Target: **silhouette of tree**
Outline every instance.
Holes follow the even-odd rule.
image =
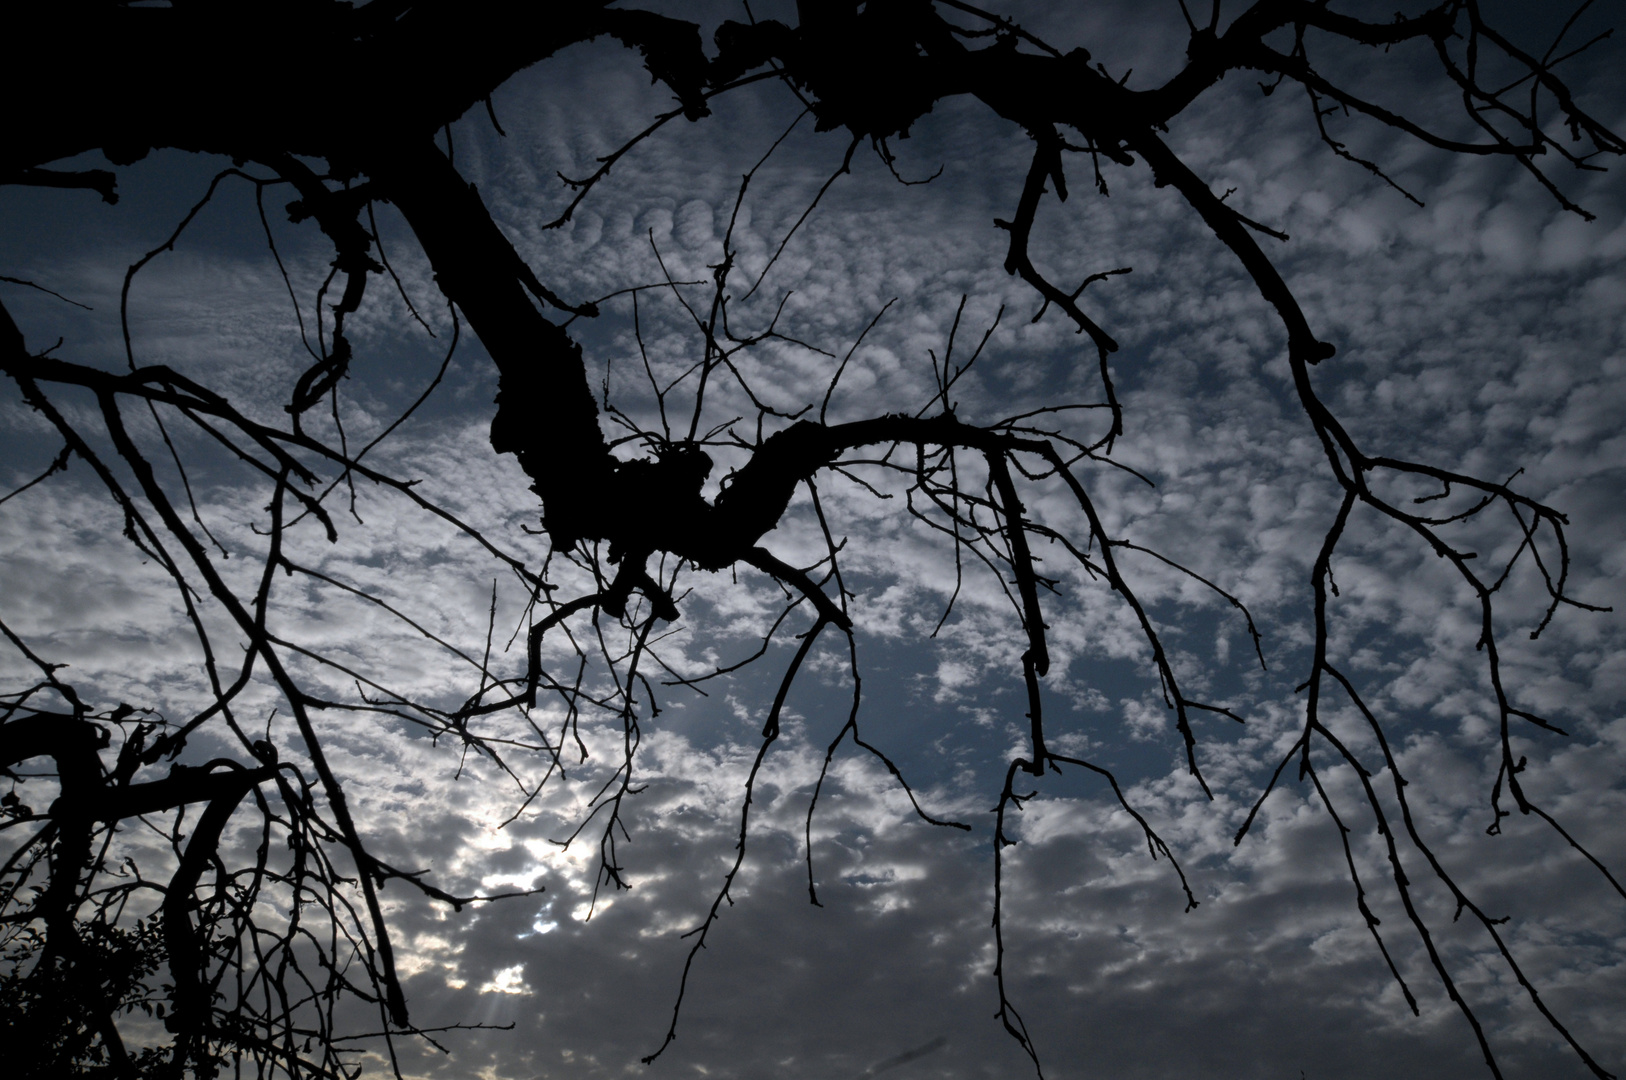
[[[1353,818],[1365,816],[1384,838],[1393,892],[1497,1076],[1489,1038],[1415,904],[1405,859],[1441,883],[1556,1032],[1597,1077],[1609,1076],[1539,997],[1494,919],[1460,888],[1421,835],[1387,734],[1328,633],[1332,558],[1356,514],[1394,522],[1446,562],[1476,601],[1502,764],[1491,797],[1497,821],[1516,807],[1580,846],[1525,790],[1510,733],[1519,722],[1550,729],[1502,679],[1492,604],[1516,561],[1535,564],[1550,596],[1542,628],[1571,597],[1563,515],[1504,482],[1384,455],[1357,442],[1316,390],[1315,366],[1333,357],[1258,238],[1287,238],[1232,208],[1163,139],[1169,123],[1230,72],[1302,92],[1326,148],[1395,183],[1328,132],[1330,113],[1355,114],[1451,154],[1513,159],[1565,209],[1586,218],[1548,171],[1558,162],[1588,171],[1626,144],[1577,105],[1556,68],[1575,48],[1528,52],[1486,22],[1474,0],[1447,0],[1415,14],[1370,22],[1309,0],[1259,0],[1228,20],[1181,0],[1189,40],[1178,74],[1149,89],[961,0],[800,0],[797,22],[725,21],[708,47],[694,23],[598,1],[521,6],[481,0],[292,0],[271,6],[83,0],[35,8],[33,38],[70,49],[12,48],[0,77],[14,109],[0,156],[0,182],[118,195],[113,171],[53,165],[97,150],[117,169],[153,153],[208,153],[234,160],[165,244],[133,267],[124,284],[176,241],[221,184],[244,183],[322,231],[334,253],[318,304],[311,363],[285,391],[285,418],[259,418],[198,377],[138,356],[125,329],[126,370],[109,370],[34,348],[0,307],[0,365],[23,400],[61,435],[61,453],[37,483],[79,461],[121,513],[126,538],[169,577],[201,650],[210,704],[179,721],[127,704],[100,708],[9,625],[0,631],[38,675],[0,697],[0,764],[10,774],[32,761],[55,798],[34,808],[7,794],[3,829],[15,836],[0,873],[8,962],[3,1007],[8,1023],[44,1033],[26,1075],[211,1076],[228,1060],[264,1075],[353,1076],[356,1048],[439,1031],[408,1012],[379,890],[393,880],[455,908],[493,897],[454,896],[373,854],[315,722],[324,710],[363,711],[407,720],[499,764],[533,754],[558,771],[584,712],[603,711],[625,727],[624,757],[581,825],[600,837],[600,885],[626,886],[614,844],[653,698],[654,641],[679,615],[684,573],[749,568],[781,584],[787,600],[770,636],[797,633],[741,797],[736,857],[694,938],[660,1054],[674,1037],[688,974],[745,858],[756,772],[778,736],[785,696],[821,635],[841,637],[852,659],[853,710],[825,761],[846,737],[900,772],[859,734],[857,649],[839,543],[817,495],[821,477],[862,464],[900,478],[911,514],[949,538],[957,575],[980,566],[1007,590],[1017,621],[1031,745],[1009,761],[995,816],[993,919],[999,1020],[1038,1067],[1039,1054],[1005,986],[1001,859],[1025,777],[1074,770],[1103,776],[1158,856],[1175,857],[1102,766],[1048,747],[1041,689],[1050,664],[1044,613],[1054,588],[1032,546],[1057,544],[1116,593],[1140,628],[1195,779],[1205,790],[1192,713],[1244,718],[1186,693],[1120,555],[1140,548],[1109,530],[1075,464],[1109,458],[1125,426],[1111,376],[1115,337],[1089,313],[1084,290],[1122,271],[1079,267],[1066,282],[1042,274],[1029,254],[1038,209],[1083,174],[1104,194],[1113,169],[1150,169],[1234,256],[1280,321],[1297,401],[1343,494],[1310,575],[1315,633],[1302,731],[1270,783],[1292,764],[1338,822],[1361,916],[1389,958],[1348,843]],[[704,121],[719,94],[770,79],[801,100],[818,128],[849,133],[845,164],[867,143],[890,163],[890,143],[946,98],[972,97],[1031,140],[1031,167],[1008,221],[1006,266],[1093,344],[1106,424],[1084,435],[1057,418],[1075,402],[980,425],[957,416],[951,391],[980,354],[954,342],[937,368],[938,393],[918,411],[827,422],[841,362],[821,398],[789,412],[757,395],[738,358],[783,333],[730,325],[737,253],[726,238],[706,309],[692,311],[704,354],[675,384],[650,384],[660,424],[642,422],[594,391],[571,325],[599,308],[557,296],[519,255],[436,138],[521,70],[595,37],[620,41],[678,101],[647,128]],[[380,466],[321,415],[353,364],[350,318],[391,277],[372,214],[389,202],[410,225],[453,315],[477,335],[501,378],[489,440],[529,477],[552,555],[533,566]],[[383,487],[463,532],[508,567],[530,594],[526,669],[506,672],[471,656],[475,683],[456,707],[399,694],[267,616],[289,578],[353,593],[436,641],[410,614],[294,560],[286,541],[295,528],[339,535],[342,492],[359,480]],[[175,427],[207,435],[262,485],[256,573],[227,573],[195,505]],[[1358,95],[1316,66],[1326,53],[1410,44],[1433,50],[1438,85],[1459,98],[1471,140]],[[799,489],[810,493],[829,551],[815,566],[792,566],[763,544]],[[1508,564],[1479,569],[1450,526],[1499,513],[1522,540]],[[257,679],[274,684],[300,738],[294,747],[259,738],[235,705]],[[1330,696],[1353,704],[1370,728],[1377,756],[1341,740],[1322,720]],[[116,833],[140,818],[165,838],[169,862],[123,861]],[[1087,525],[1068,534],[1027,509],[1038,494],[1062,493]],[[216,729],[239,750],[195,766],[176,761],[189,740]],[[757,406],[747,419],[715,415],[706,396],[727,380]],[[1363,801],[1340,806],[1320,778],[1342,764],[1359,775]],[[340,701],[303,674],[312,663],[351,678],[357,693]],[[562,225],[631,147],[579,180]],[[705,496],[716,458],[737,462],[715,496]],[[221,647],[221,620],[247,646],[240,660]],[[544,698],[564,709],[560,729],[539,726]],[[1400,480],[1432,485],[1437,493],[1402,500]],[[225,840],[251,818],[253,844]],[[915,803],[932,825],[967,829]],[[485,725],[517,719],[525,739]]]

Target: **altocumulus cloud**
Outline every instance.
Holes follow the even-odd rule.
[[[1007,978],[1052,1076],[1479,1076],[1484,1065],[1388,890],[1381,838],[1353,814],[1352,857],[1422,1015],[1413,1017],[1358,913],[1336,826],[1290,770],[1240,847],[1231,840],[1301,723],[1309,567],[1338,497],[1291,393],[1279,329],[1219,245],[1143,175],[1118,171],[1104,201],[1080,177],[1067,204],[1046,206],[1034,256],[1060,279],[1132,265],[1085,295],[1124,347],[1113,362],[1128,415],[1112,466],[1082,468],[1112,532],[1174,557],[1246,602],[1264,634],[1265,671],[1231,606],[1150,556],[1122,555],[1190,687],[1249,719],[1202,721],[1200,757],[1216,796],[1205,800],[1185,771],[1134,619],[1102,584],[1056,561],[1051,696],[1058,746],[1117,768],[1129,799],[1175,850],[1200,905],[1188,914],[1178,880],[1096,776],[1049,777],[1018,817],[1006,867]],[[690,977],[679,1036],[655,1069],[712,1076],[1009,1076],[1028,1067],[992,1014],[991,818],[1005,755],[1021,743],[1020,650],[1002,587],[970,573],[940,634],[928,639],[957,585],[950,548],[903,513],[896,481],[862,466],[821,488],[826,514],[847,543],[867,700],[860,717],[932,814],[972,824],[970,835],[925,825],[879,760],[843,744],[808,827],[807,801],[848,703],[847,657],[821,649],[790,701],[786,733],[759,775],[746,865]],[[496,97],[507,141],[474,116],[453,128],[460,163],[545,281],[574,301],[665,281],[707,281],[732,218],[740,330],[775,325],[787,337],[741,357],[742,373],[778,406],[817,401],[851,348],[829,415],[839,420],[927,405],[960,301],[960,356],[1006,311],[955,397],[964,416],[982,421],[1092,394],[1093,353],[1002,270],[1004,239],[990,219],[1009,214],[1026,168],[1025,137],[949,102],[897,147],[899,172],[934,182],[906,189],[864,148],[768,268],[846,144],[803,121],[756,175],[736,215],[739,181],[800,110],[782,90],[749,90],[717,104],[726,123],[672,124],[626,158],[562,229],[542,230],[569,198],[554,173],[580,176],[666,104],[618,47],[591,45],[521,77]],[[1317,329],[1340,349],[1316,374],[1352,432],[1385,452],[1500,478],[1522,468],[1525,491],[1570,513],[1575,594],[1626,611],[1620,408],[1626,401],[1626,225],[1618,176],[1586,176],[1573,191],[1600,219],[1584,228],[1514,170],[1440,160],[1391,138],[1355,146],[1424,198],[1419,208],[1307,137],[1305,108],[1238,83],[1170,132],[1174,147],[1246,213],[1293,235],[1278,252]],[[787,646],[775,645],[759,669],[708,686],[710,697],[660,685],[616,857],[632,889],[597,888],[598,832],[565,846],[614,756],[619,730],[583,724],[588,756],[514,814],[549,763],[524,762],[519,784],[487,763],[373,717],[326,717],[334,757],[379,854],[457,893],[547,890],[453,914],[389,891],[415,1016],[515,1027],[450,1037],[453,1054],[410,1059],[423,1076],[590,1077],[625,1073],[661,1043],[690,942],[735,853],[741,788]],[[1433,555],[1397,531],[1358,522],[1334,570],[1343,593],[1334,640],[1391,730],[1420,830],[1477,903],[1511,919],[1503,933],[1550,1005],[1608,1068],[1624,1063],[1621,899],[1556,836],[1517,816],[1486,837],[1495,762],[1475,616]],[[396,494],[363,486],[337,546],[306,537],[289,557],[402,609],[467,656],[436,648],[339,586],[286,593],[274,617],[389,690],[455,703],[468,694],[485,647],[520,666],[525,598],[488,555]],[[184,712],[201,694],[181,612],[73,476],[8,503],[0,520],[7,620],[35,640],[62,646],[103,696]],[[1523,707],[1556,717],[1571,737],[1519,738],[1531,791],[1608,865],[1625,864],[1626,649],[1618,616],[1564,612],[1536,642],[1508,631],[1503,668]],[[302,365],[298,326],[262,246],[221,226],[139,278],[134,332],[142,357],[200,371],[248,403]],[[467,334],[432,405],[377,453],[432,498],[531,560],[543,555],[524,478],[485,441],[492,382]],[[348,430],[365,441],[433,377],[453,331],[420,257],[381,208],[395,270],[437,337],[408,336],[404,302],[377,288],[355,321],[358,353],[380,369],[347,388]],[[593,374],[631,416],[655,418],[638,338],[659,381],[698,359],[698,337],[676,294],[703,306],[705,285],[642,292],[609,300],[600,323],[577,322]],[[1419,885],[1419,905],[1514,1077],[1582,1074],[1444,892]],[[684,630],[656,646],[673,673],[694,677],[751,653],[777,612],[772,589],[693,574]],[[119,289],[90,233],[64,233],[61,262],[21,268],[107,313]],[[155,235],[127,238],[135,255],[159,242],[200,179],[136,167],[129,190]],[[1179,21],[1142,16],[1100,56],[1152,80],[1158,54],[1179,55]],[[202,512],[225,546],[253,549],[251,494],[203,480]],[[1020,17],[1057,41],[1088,40],[1124,12],[1059,13],[1044,4]],[[824,546],[804,496],[767,546],[805,564]],[[4,415],[18,478],[34,465],[36,421],[13,402]],[[287,229],[282,254],[305,296],[327,270]],[[1508,581],[1508,618],[1540,620],[1540,581],[1529,574]],[[1593,103],[1621,100],[1620,76],[1594,64],[1580,83]],[[1034,519],[1079,528],[1060,493],[1035,494]],[[1360,779],[1329,765],[1323,779],[1336,803],[1354,808]],[[1518,537],[1487,532],[1482,560],[1507,559]],[[738,387],[720,386],[718,411],[753,412]],[[311,666],[310,676],[351,691],[347,673]],[[1367,751],[1357,714],[1332,726]]]

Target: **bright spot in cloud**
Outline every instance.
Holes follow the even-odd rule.
[[[497,971],[490,980],[479,988],[481,993],[496,993],[528,996],[534,992],[524,982],[524,964],[520,963]]]

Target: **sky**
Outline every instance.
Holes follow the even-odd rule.
[[[689,976],[677,1038],[657,1061],[690,945],[732,859],[744,780],[794,639],[782,632],[756,665],[693,691],[657,680],[616,853],[631,889],[594,891],[597,832],[562,847],[615,760],[619,723],[584,718],[588,757],[530,801],[492,765],[387,717],[329,712],[318,721],[368,842],[452,892],[546,890],[452,913],[393,887],[385,896],[415,1021],[513,1026],[404,1050],[407,1074],[426,1077],[1006,1077],[1032,1073],[994,1016],[992,805],[1025,729],[1017,620],[995,578],[973,568],[935,636],[956,580],[952,547],[908,515],[897,476],[861,464],[820,484],[854,601],[865,738],[895,761],[927,811],[971,825],[966,833],[925,825],[879,759],[842,743],[809,828],[808,799],[851,703],[850,658],[834,637],[813,650],[757,783],[745,865]],[[1290,769],[1240,846],[1231,839],[1302,724],[1312,560],[1339,502],[1325,459],[1291,391],[1283,334],[1228,252],[1144,168],[1109,170],[1110,196],[1096,196],[1077,162],[1067,203],[1046,200],[1034,236],[1034,261],[1060,281],[1132,266],[1085,292],[1088,309],[1123,345],[1112,361],[1127,428],[1110,460],[1078,467],[1111,532],[1179,561],[1246,603],[1262,635],[1263,670],[1239,614],[1221,598],[1144,554],[1120,555],[1189,689],[1246,717],[1195,721],[1211,801],[1194,784],[1132,615],[1103,585],[1041,551],[1060,583],[1045,601],[1054,666],[1043,685],[1052,747],[1107,767],[1179,859],[1199,906],[1097,777],[1047,776],[1012,822],[1003,889],[1007,985],[1049,1077],[1475,1077],[1489,1074],[1396,900],[1352,772],[1320,759],[1391,952],[1420,1004],[1414,1017],[1360,918],[1335,824]],[[1583,223],[1513,165],[1455,158],[1342,116],[1328,126],[1420,199],[1420,207],[1316,141],[1308,103],[1235,73],[1170,126],[1169,144],[1240,211],[1291,236],[1269,250],[1335,356],[1315,369],[1317,390],[1367,449],[1502,480],[1569,515],[1572,594],[1611,613],[1562,609],[1540,637],[1541,584],[1526,558],[1497,601],[1505,679],[1514,701],[1570,733],[1518,732],[1527,789],[1612,869],[1626,864],[1626,440],[1626,192],[1619,171],[1553,175],[1597,220]],[[960,417],[982,423],[1050,404],[1100,401],[1093,349],[1001,266],[1030,141],[972,101],[943,101],[892,149],[903,184],[865,147],[767,266],[847,149],[843,133],[816,133],[784,87],[768,82],[721,97],[703,122],[674,121],[628,154],[559,229],[568,187],[670,103],[626,49],[602,42],[576,47],[513,79],[492,100],[505,136],[477,109],[451,129],[455,160],[543,281],[568,300],[603,299],[598,319],[574,321],[594,385],[637,423],[659,423],[644,366],[669,379],[699,358],[699,339],[680,302],[708,304],[709,285],[647,286],[708,280],[733,217],[733,327],[786,334],[739,356],[740,373],[776,409],[818,404],[851,349],[827,410],[832,422],[924,407],[961,303],[957,356],[999,321],[955,396]],[[1389,732],[1422,834],[1500,929],[1549,1006],[1607,1070],[1626,1069],[1626,901],[1551,829],[1517,814],[1487,836],[1498,742],[1471,597],[1416,538],[1357,513],[1335,563],[1334,648]],[[0,506],[0,616],[99,703],[129,702],[181,717],[203,701],[198,654],[167,584],[129,543],[86,469],[78,465]],[[264,200],[300,315],[267,248],[250,184],[228,179],[177,245],[134,279],[129,308],[136,358],[188,372],[270,423],[306,362],[300,335],[330,258],[312,224],[284,225],[275,189]],[[161,153],[120,171],[119,206],[79,193],[0,189],[0,274],[33,280],[93,310],[11,284],[0,288],[31,346],[110,368],[124,364],[117,312],[126,267],[162,242],[225,162]],[[389,491],[358,484],[331,545],[312,527],[289,534],[295,559],[390,603],[463,652],[523,668],[525,590],[480,547]],[[465,326],[439,388],[373,458],[534,567],[547,555],[525,477],[487,442],[495,371]],[[436,376],[453,326],[403,220],[381,205],[377,222],[402,293],[376,278],[352,328],[358,358],[338,404],[351,444],[377,435]],[[305,578],[278,589],[274,623],[382,684],[449,706],[478,688],[476,668],[355,597]],[[1509,1077],[1585,1076],[1495,954],[1406,849],[1420,908]],[[657,648],[672,673],[693,677],[750,655],[783,607],[776,587],[747,572],[685,575],[682,620]],[[1185,51],[1178,5],[1010,5],[1026,28],[1152,86]],[[229,580],[252,581],[267,488],[182,431],[202,518],[219,539]],[[1328,54],[1324,70],[1447,126],[1456,101],[1424,78],[1424,55]],[[0,480],[9,490],[42,471],[58,446],[10,387],[0,394]],[[1618,45],[1570,70],[1580,101],[1617,132],[1626,128]],[[825,550],[809,500],[802,494],[764,546],[803,566]],[[295,739],[270,687],[251,689],[243,709],[286,747]],[[1519,546],[1506,516],[1465,534],[1491,566]],[[1080,529],[1056,485],[1028,484],[1035,519]],[[707,424],[755,414],[736,385],[710,390]],[[1531,41],[1555,30],[1521,4],[1505,12]],[[301,676],[354,700],[354,683],[306,663]],[[1058,419],[1074,435],[1101,432],[1101,410]],[[516,751],[508,763],[533,783],[549,759]],[[1617,0],[1587,14],[1598,30],[1626,19]],[[1357,717],[1340,704],[1328,722],[1357,741]],[[741,178],[790,127],[737,204]],[[29,676],[3,654],[7,687]],[[566,592],[584,581],[553,564]]]

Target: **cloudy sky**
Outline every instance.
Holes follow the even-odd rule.
[[[1104,586],[1057,562],[1046,707],[1054,747],[1108,767],[1182,862],[1197,909],[1098,777],[1048,776],[1015,820],[1005,867],[1006,976],[1049,1077],[1447,1077],[1487,1075],[1470,1032],[1407,926],[1352,773],[1321,760],[1393,957],[1420,1001],[1414,1018],[1359,916],[1336,828],[1308,785],[1286,780],[1240,847],[1230,840],[1301,725],[1312,561],[1340,497],[1287,377],[1284,334],[1226,251],[1144,170],[1114,168],[1102,199],[1082,173],[1041,211],[1033,256],[1060,281],[1132,266],[1086,293],[1089,309],[1122,344],[1112,370],[1127,412],[1114,463],[1079,467],[1112,532],[1180,561],[1245,602],[1262,632],[1263,670],[1231,605],[1145,555],[1121,555],[1189,690],[1247,717],[1196,721],[1212,802],[1193,783],[1132,614]],[[1573,595],[1617,614],[1562,610],[1540,638],[1541,580],[1525,559],[1498,601],[1505,679],[1514,702],[1571,733],[1519,732],[1527,789],[1612,868],[1626,865],[1626,505],[1626,441],[1626,191],[1619,172],[1554,174],[1596,221],[1570,216],[1518,168],[1443,155],[1339,116],[1328,125],[1422,200],[1419,207],[1316,142],[1308,102],[1235,75],[1171,126],[1170,144],[1241,211],[1292,236],[1270,250],[1336,357],[1316,369],[1317,389],[1366,449],[1503,480],[1569,515]],[[1032,144],[973,102],[944,101],[893,149],[905,186],[865,147],[768,269],[768,261],[843,157],[847,137],[797,124],[734,208],[741,180],[801,109],[776,83],[728,95],[702,123],[673,122],[626,157],[560,229],[544,229],[571,198],[557,176],[582,176],[669,103],[620,45],[575,48],[510,82],[492,102],[506,137],[475,113],[452,129],[456,161],[544,281],[572,301],[607,297],[600,318],[575,322],[595,383],[636,423],[659,424],[638,338],[658,379],[698,360],[701,342],[683,306],[710,303],[705,284],[644,291],[627,288],[707,279],[733,215],[733,328],[786,335],[739,356],[740,375],[775,409],[820,402],[836,367],[879,312],[828,401],[834,421],[924,407],[963,297],[958,356],[1004,314],[955,396],[961,418],[986,422],[1048,404],[1100,402],[1093,350],[1002,269],[1005,239],[991,220],[1012,215]],[[1025,727],[1016,619],[995,577],[969,568],[951,616],[932,637],[956,582],[952,547],[906,514],[896,476],[862,464],[819,488],[855,599],[864,736],[896,762],[930,813],[970,824],[965,833],[924,825],[879,760],[842,743],[810,830],[821,908],[807,903],[806,812],[826,747],[848,717],[852,669],[835,637],[813,652],[758,781],[746,864],[690,976],[678,1037],[648,1076],[926,1077],[1023,1076],[1032,1066],[992,1016],[992,806]],[[757,665],[693,691],[656,679],[617,855],[632,889],[595,891],[597,831],[560,850],[616,760],[619,721],[584,718],[589,759],[531,802],[493,767],[390,719],[328,713],[319,719],[366,835],[388,861],[425,868],[452,892],[545,887],[544,893],[452,914],[397,891],[386,893],[417,1022],[513,1024],[513,1030],[448,1035],[449,1054],[406,1052],[415,1075],[514,1079],[635,1074],[666,1033],[689,945],[731,862],[743,787],[775,685],[808,618],[798,610]],[[1545,825],[1517,815],[1487,837],[1498,744],[1471,596],[1415,538],[1357,513],[1335,563],[1334,648],[1387,728],[1424,838],[1500,929],[1545,1001],[1607,1070],[1626,1069],[1626,901]],[[198,657],[163,578],[121,537],[119,517],[78,466],[0,507],[0,616],[99,703],[127,701],[182,717],[203,699]],[[129,309],[138,361],[176,366],[269,419],[306,363],[299,322],[262,233],[252,185],[228,179],[182,240],[135,279]],[[121,172],[117,208],[74,194],[0,188],[0,273],[38,282],[94,310],[0,284],[30,344],[85,363],[122,365],[117,302],[126,267],[163,240],[225,163],[158,154]],[[359,485],[331,546],[312,527],[291,533],[295,560],[388,602],[470,657],[490,646],[505,671],[523,668],[525,589],[478,545],[388,491]],[[494,371],[465,332],[431,401],[374,453],[377,461],[535,567],[547,555],[522,473],[488,446]],[[377,208],[387,255],[434,338],[377,279],[353,325],[358,358],[338,404],[352,445],[378,434],[432,380],[453,335],[425,263],[393,209]],[[479,687],[476,667],[342,590],[299,578],[279,587],[275,620],[290,636],[401,692],[449,706]],[[1419,907],[1510,1077],[1585,1076],[1500,960],[1406,848]],[[1153,85],[1184,53],[1178,4],[1013,5],[1017,17],[1063,50],[1081,44],[1133,86]],[[764,579],[689,573],[683,620],[656,648],[672,673],[699,675],[752,654],[784,605]],[[183,432],[200,506],[234,582],[252,581],[267,490]],[[1324,69],[1424,118],[1458,124],[1417,54],[1327,56]],[[0,477],[8,489],[39,473],[59,447],[10,389],[0,400]],[[282,224],[282,193],[265,201],[307,327],[328,258],[313,227]],[[1582,104],[1617,132],[1626,128],[1619,48],[1573,66]],[[805,495],[765,544],[789,562],[812,563],[825,545]],[[1517,550],[1517,524],[1505,516],[1467,533],[1488,566]],[[1026,495],[1035,518],[1079,530],[1058,491],[1033,484]],[[736,384],[708,397],[706,426],[756,414]],[[243,708],[286,746],[295,741],[269,687]],[[1581,36],[1626,19],[1614,0],[1589,14]],[[1100,433],[1100,410],[1057,420],[1071,434]],[[1534,42],[1557,27],[1513,10],[1515,30]],[[354,699],[353,682],[307,665],[304,676]],[[509,764],[534,783],[548,759],[516,751]],[[3,655],[8,681],[28,678],[17,656]]]

